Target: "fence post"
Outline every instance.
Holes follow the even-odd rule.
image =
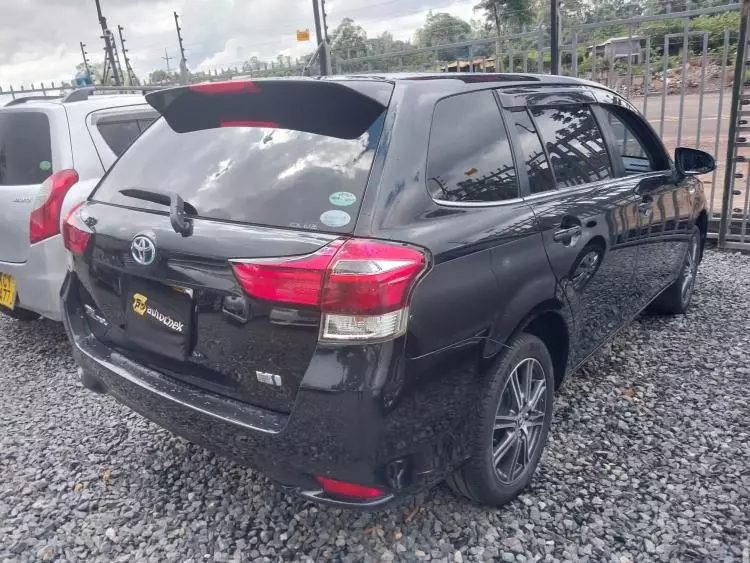
[[[559,50],[560,46],[560,36],[559,19],[558,0],[551,0],[550,5],[550,34],[551,66],[551,75],[559,75],[560,54]]]
[[[743,0],[741,11],[740,26],[731,101],[729,129],[728,133],[724,183],[718,242],[719,248],[725,248],[727,235],[731,224],[731,204],[734,174],[735,174],[737,133],[738,120],[745,76],[745,66],[748,36],[748,20],[750,16],[750,0]]]
[[[543,74],[544,72],[544,62],[543,58],[544,50],[544,30],[542,26],[540,26],[538,36],[538,73]]]

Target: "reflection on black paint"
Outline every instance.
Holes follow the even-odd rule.
[[[612,177],[612,172],[608,154],[601,134],[588,106],[566,106],[555,108],[537,108],[532,110],[540,134],[546,145],[555,175],[558,187],[567,187],[599,181]]]
[[[491,92],[484,91],[446,98],[436,105],[430,139],[428,169],[428,188],[435,199],[457,202],[481,202],[507,200],[518,196],[518,185],[507,134],[503,126],[497,105]]]

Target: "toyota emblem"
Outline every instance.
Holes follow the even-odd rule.
[[[144,266],[148,266],[154,262],[156,255],[156,247],[154,241],[146,235],[138,235],[133,238],[131,245],[131,254],[136,263]]]

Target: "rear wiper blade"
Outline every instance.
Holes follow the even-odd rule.
[[[184,237],[190,236],[193,231],[193,222],[187,215],[198,216],[197,209],[191,204],[183,200],[178,194],[174,193],[166,194],[154,191],[135,188],[126,188],[118,191],[125,196],[167,206],[170,208],[170,221],[173,228],[176,232]]]
[[[129,197],[167,206],[170,206],[174,197],[180,198],[180,196],[176,194],[167,194],[155,191],[136,188],[126,188],[119,191],[122,195]],[[197,209],[191,203],[182,201],[185,212],[189,215],[198,215]]]

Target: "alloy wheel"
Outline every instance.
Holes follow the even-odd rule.
[[[683,269],[681,283],[681,296],[683,304],[687,304],[690,300],[694,286],[698,262],[699,245],[697,236],[693,236],[690,242],[690,246],[687,253]]]
[[[522,477],[541,445],[541,439],[547,408],[547,386],[544,370],[541,364],[534,358],[526,358],[517,364],[506,381],[496,412],[492,436],[493,463],[497,477],[503,484],[510,484]]]

